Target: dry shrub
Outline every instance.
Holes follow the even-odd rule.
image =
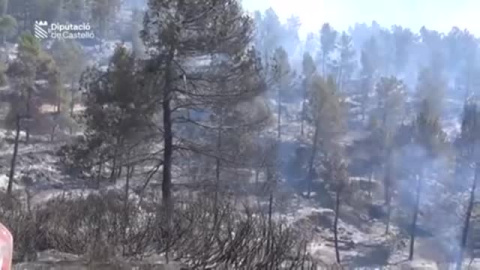
[[[145,255],[153,252],[163,254],[167,252],[172,260],[182,261],[195,268],[213,267],[219,269],[296,269],[311,261],[305,249],[307,243],[301,234],[286,226],[269,220],[265,214],[245,206],[243,211],[239,211],[227,200],[223,200],[214,207],[210,199],[200,198],[184,203],[178,203],[173,215],[173,225],[170,230],[164,224],[160,211],[148,212],[133,200],[129,201],[126,209],[124,199],[119,193],[109,192],[73,198],[69,197],[58,197],[30,211],[24,210],[18,202],[9,208],[0,208],[0,219],[11,229],[14,236],[16,258],[20,261],[27,260],[29,254],[48,249],[53,249],[63,252],[83,255],[87,260],[108,261],[113,256],[140,259]]]

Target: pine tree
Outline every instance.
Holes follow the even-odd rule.
[[[387,217],[386,232],[388,235],[391,210],[391,206],[395,174],[395,164],[394,160],[396,143],[395,138],[404,116],[404,106],[406,94],[406,85],[400,80],[394,77],[382,77],[376,86],[378,102],[377,109],[375,116],[379,121],[379,127],[374,132],[375,136],[373,143],[376,149],[374,157],[378,166],[383,166],[384,189],[385,203],[387,210]]]
[[[143,39],[152,59],[148,70],[153,82],[154,88],[161,92],[160,98],[162,119],[161,126],[163,133],[163,148],[162,196],[165,221],[167,232],[172,229],[171,224],[174,205],[172,191],[172,165],[174,164],[175,150],[181,147],[174,145],[174,137],[177,136],[176,141],[186,143],[180,137],[182,132],[175,132],[177,126],[175,114],[186,115],[195,108],[210,112],[213,105],[225,102],[239,101],[257,94],[262,87],[258,87],[260,62],[253,50],[249,50],[252,21],[248,16],[244,15],[238,2],[231,0],[204,0],[196,1],[174,0],[163,1],[151,0],[148,5],[149,9],[146,15],[144,24]],[[235,86],[226,88],[221,87],[225,82]]]
[[[40,64],[41,50],[40,45],[36,39],[36,38],[29,34],[23,34],[19,43],[18,55],[16,61],[9,65],[7,72],[8,76],[13,79],[12,81],[19,93],[18,93],[19,100],[10,101],[10,110],[7,116],[7,123],[15,123],[19,115],[28,118],[32,118],[33,112],[35,106],[33,102],[34,90],[35,81],[37,77],[37,69]],[[27,124],[25,128],[26,134],[26,140],[28,144],[30,134],[30,129]]]
[[[342,32],[339,41],[336,45],[336,49],[338,50],[339,54],[339,59],[333,63],[333,69],[335,72],[336,80],[338,87],[339,91],[342,91],[346,83],[348,82],[352,75],[356,66],[355,51],[351,37],[344,32]]]
[[[372,36],[363,46],[361,53],[361,72],[361,100],[362,120],[366,120],[366,114],[369,103],[369,97],[373,90],[376,78],[380,63],[380,58],[377,44],[376,39]]]
[[[273,78],[277,94],[277,137],[280,141],[281,138],[282,114],[282,108],[286,93],[289,91],[292,85],[292,73],[287,52],[281,47],[276,50],[274,54],[273,67]]]
[[[409,60],[410,52],[412,46],[414,41],[414,34],[407,28],[403,28],[400,26],[393,26],[392,31],[395,44],[395,62],[396,72],[403,72]]]
[[[307,51],[304,55],[302,64],[303,68],[303,96],[301,114],[301,136],[305,135],[304,134],[304,123],[306,115],[306,102],[309,95],[309,91],[312,78],[316,71],[316,67],[313,59]]]
[[[70,117],[74,117],[74,107],[76,100],[78,97],[78,83],[80,79],[82,73],[86,67],[86,63],[85,56],[82,49],[79,44],[74,41],[64,40],[56,40],[52,45],[50,52],[60,72],[63,84],[68,84],[70,89],[68,90],[70,98],[69,105]]]
[[[344,193],[347,187],[348,183],[348,179],[347,164],[344,155],[343,150],[341,146],[337,144],[333,150],[332,148],[330,153],[329,151],[322,163],[324,168],[323,179],[329,183],[333,190],[335,194],[335,214],[333,227],[334,236],[334,240],[336,260],[339,265],[341,262],[339,243],[338,228],[339,218],[341,211],[341,205]]]
[[[345,125],[344,110],[341,98],[338,94],[334,80],[331,76],[326,80],[317,75],[312,78],[311,88],[310,92],[312,93],[312,106],[311,106],[315,129],[312,140],[312,150],[308,166],[307,179],[307,184],[308,188],[307,195],[309,198],[310,194],[314,175],[315,163],[319,150],[329,153],[335,148],[339,135],[343,133],[345,129]]]
[[[459,248],[460,248],[458,256],[456,269],[462,269],[463,258],[463,254],[467,245],[467,241],[470,229],[470,222],[474,206],[476,189],[478,184],[478,179],[480,171],[480,164],[478,161],[478,141],[477,136],[480,126],[478,122],[480,118],[480,113],[478,109],[478,101],[474,99],[470,99],[465,103],[460,136],[459,141],[459,145],[457,161],[460,165],[466,168],[473,168],[474,172],[474,175],[470,192],[469,198],[466,209],[464,222],[462,228]]]
[[[82,121],[86,127],[85,135],[86,139],[84,143],[91,146],[88,150],[93,160],[98,160],[98,166],[102,166],[106,163],[110,162],[110,180],[114,182],[120,173],[123,164],[129,160],[122,160],[122,157],[129,156],[130,152],[140,149],[145,145],[152,142],[152,129],[150,123],[157,107],[150,101],[157,98],[151,88],[143,87],[144,82],[142,72],[142,67],[125,47],[119,46],[112,57],[108,68],[105,72],[95,68],[88,69],[83,76],[81,83],[85,92],[85,102],[86,108],[82,115]],[[150,152],[141,150],[134,159],[138,160],[150,156]]]
[[[335,50],[335,46],[337,38],[338,32],[333,29],[328,23],[325,23],[322,27],[320,34],[321,53],[321,58],[322,72],[324,76],[327,76],[328,72],[327,67],[327,65],[329,61],[330,54]]]
[[[440,122],[441,99],[439,99],[438,93],[441,92],[442,86],[436,83],[439,79],[426,72],[419,77],[419,82],[417,86],[417,92],[423,99],[419,105],[419,112],[413,124],[412,142],[421,148],[413,154],[413,158],[416,165],[414,174],[416,183],[415,192],[416,196],[414,205],[410,239],[409,260],[413,260],[414,252],[414,248],[419,209],[423,191],[424,179],[426,173],[425,164],[426,160],[434,159],[439,156],[445,151],[446,141],[446,137],[442,129]]]

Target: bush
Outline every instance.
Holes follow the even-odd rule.
[[[149,253],[168,254],[172,260],[185,262],[194,268],[199,268],[216,266],[222,269],[268,269],[280,269],[284,266],[298,266],[310,260],[304,249],[306,242],[299,233],[288,227],[274,222],[269,223],[264,215],[247,207],[241,213],[228,203],[224,203],[214,210],[210,200],[200,199],[180,205],[175,210],[171,230],[164,225],[160,209],[156,206],[154,212],[149,212],[133,199],[126,204],[121,194],[114,191],[73,198],[66,196],[56,198],[43,205],[29,211],[22,208],[18,202],[0,209],[0,219],[11,229],[14,236],[16,262],[32,259],[31,255],[38,251],[53,249],[62,252],[83,255],[86,260],[104,262],[114,257],[140,259]]]

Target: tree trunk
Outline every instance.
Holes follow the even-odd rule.
[[[54,141],[55,133],[57,125],[55,123],[52,127],[50,135],[50,142],[53,142]]]
[[[171,173],[173,154],[173,135],[172,110],[171,106],[173,90],[172,79],[172,66],[176,47],[173,44],[169,49],[169,55],[166,63],[165,76],[165,86],[163,89],[163,97],[162,106],[163,118],[164,138],[164,142],[162,182],[162,202],[166,227],[167,245],[165,253],[165,257],[168,264],[169,261],[170,243],[170,235],[173,228],[172,223],[173,208],[172,189],[172,173]],[[183,5],[183,1],[180,1],[179,6]]]
[[[327,74],[326,67],[326,61],[327,53],[325,52],[323,52],[322,66],[323,76],[326,77],[326,72]]]
[[[222,120],[220,120],[220,125],[217,132],[217,141],[216,145],[217,149],[217,152],[215,160],[215,175],[214,206],[214,227],[216,227],[218,222],[218,204],[220,189],[220,184],[221,162],[220,157],[222,138]]]
[[[373,197],[372,193],[372,189],[374,173],[375,169],[372,164],[372,166],[369,176],[369,180],[368,178],[369,186],[368,195],[369,197],[371,201]]]
[[[416,233],[416,229],[419,210],[422,188],[422,181],[421,177],[423,177],[423,172],[421,176],[417,175],[417,177],[416,199],[415,203],[414,208],[413,218],[411,226],[410,239],[409,260],[413,260],[414,252],[414,246]]]
[[[73,86],[74,88],[74,82],[72,81],[70,85],[71,97],[69,109],[70,109],[70,118],[72,118],[73,120],[74,114],[74,91]],[[69,130],[71,136],[73,133],[73,128],[71,124],[70,125]]]
[[[11,196],[12,190],[14,177],[16,162],[16,160],[18,152],[18,148],[20,131],[20,122],[21,120],[19,115],[17,115],[16,118],[16,129],[14,145],[14,149],[11,161],[11,165],[10,169],[9,178],[7,189],[7,195]]]
[[[475,194],[478,177],[479,172],[480,168],[480,164],[476,162],[475,167],[475,174],[471,189],[469,201],[463,226],[462,234],[459,253],[456,268],[457,270],[461,270],[462,266],[463,258],[463,253],[466,247],[469,230],[471,215],[472,213],[475,200]]]
[[[115,146],[114,156],[113,157],[113,162],[110,177],[110,181],[111,183],[115,183],[116,181],[116,175],[117,159],[117,153],[118,146]]]
[[[171,102],[169,93],[169,90],[165,90],[164,99],[162,104],[163,110],[164,141],[163,174],[162,191],[162,195],[163,203],[167,220],[170,219],[172,211],[172,203],[171,188],[172,184],[171,177],[171,173],[173,150],[173,137],[172,130],[171,107]]]
[[[390,223],[391,213],[391,181],[390,176],[388,171],[387,174],[385,177],[385,186],[386,184],[385,191],[385,203],[387,208],[386,227],[385,234],[388,234],[389,232]]]
[[[117,172],[116,179],[120,179],[122,175],[123,170],[123,166],[121,165],[119,166],[118,167]]]
[[[306,111],[305,104],[307,99],[308,87],[308,78],[306,78],[304,84],[304,90],[302,103],[301,114],[301,136],[305,135],[304,134],[304,123],[306,116]]]
[[[336,196],[335,210],[334,227],[334,242],[335,246],[336,262],[340,264],[341,262],[339,250],[338,241],[338,223],[340,212],[340,196],[341,192],[338,190],[337,189]]]
[[[387,208],[387,214],[386,227],[385,234],[389,233],[390,222],[391,214],[392,186],[392,169],[391,167],[393,163],[392,162],[388,156],[392,155],[389,153],[387,157],[387,161],[384,179],[385,192],[385,204]]]
[[[123,248],[123,255],[125,255],[125,246],[127,239],[127,230],[129,226],[129,212],[128,214],[129,208],[129,196],[130,180],[133,170],[133,169],[129,164],[126,169],[127,169],[126,178],[125,190],[124,207],[124,222],[123,239],[124,243]]]
[[[267,168],[267,180],[269,184],[269,189],[270,193],[269,195],[268,216],[268,222],[267,243],[267,247],[266,254],[268,258],[272,259],[274,254],[273,249],[273,219],[272,221],[273,216],[273,212],[274,192],[274,181],[270,165],[268,165]],[[267,269],[274,269],[273,266],[273,260],[268,260],[267,263],[270,262],[269,268],[267,265]]]
[[[30,135],[30,123],[32,119],[31,112],[31,104],[32,94],[32,90],[30,87],[27,92],[27,98],[26,111],[26,115],[28,119],[29,122],[27,123],[25,128],[26,136],[26,141],[27,145],[29,143]]]
[[[338,91],[340,92],[342,91],[343,77],[343,68],[341,65],[340,68],[337,79]]]
[[[307,177],[307,198],[310,198],[313,181],[314,171],[314,163],[316,156],[318,145],[319,130],[318,123],[316,127],[315,126],[315,131],[313,141],[312,152],[309,163],[309,167]]]
[[[270,191],[269,199],[268,218],[268,229],[267,248],[267,256],[271,258],[271,264],[269,269],[274,269],[273,266],[273,258],[274,252],[272,252],[273,250],[273,226],[272,222],[273,206],[273,190]]]
[[[277,122],[277,138],[280,142],[281,136],[281,111],[282,113],[281,106],[281,90],[279,87],[278,94],[277,106],[278,111]]]
[[[100,183],[102,175],[103,163],[103,161],[100,161],[98,169],[97,178],[97,187],[99,190],[100,186]]]

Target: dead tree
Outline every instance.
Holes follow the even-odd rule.
[[[470,221],[472,214],[473,208],[475,201],[475,195],[478,178],[478,176],[480,168],[480,164],[477,162],[475,165],[475,173],[472,185],[470,192],[470,195],[467,208],[465,215],[465,218],[462,231],[460,247],[457,264],[456,267],[457,270],[461,270],[462,266],[463,258],[463,253],[467,245],[468,234],[469,234]]]
[[[16,128],[14,144],[14,148],[12,157],[11,162],[9,177],[9,179],[7,189],[7,194],[10,196],[12,192],[14,176],[15,172],[17,153],[18,155],[18,148],[20,132],[21,120],[21,116],[17,114],[16,119]]]
[[[416,235],[416,230],[418,218],[420,203],[421,198],[423,177],[423,172],[422,175],[416,175],[416,194],[414,207],[413,212],[413,216],[411,225],[410,230],[411,230],[410,235],[409,256],[409,261],[413,260],[414,252],[415,239]]]

